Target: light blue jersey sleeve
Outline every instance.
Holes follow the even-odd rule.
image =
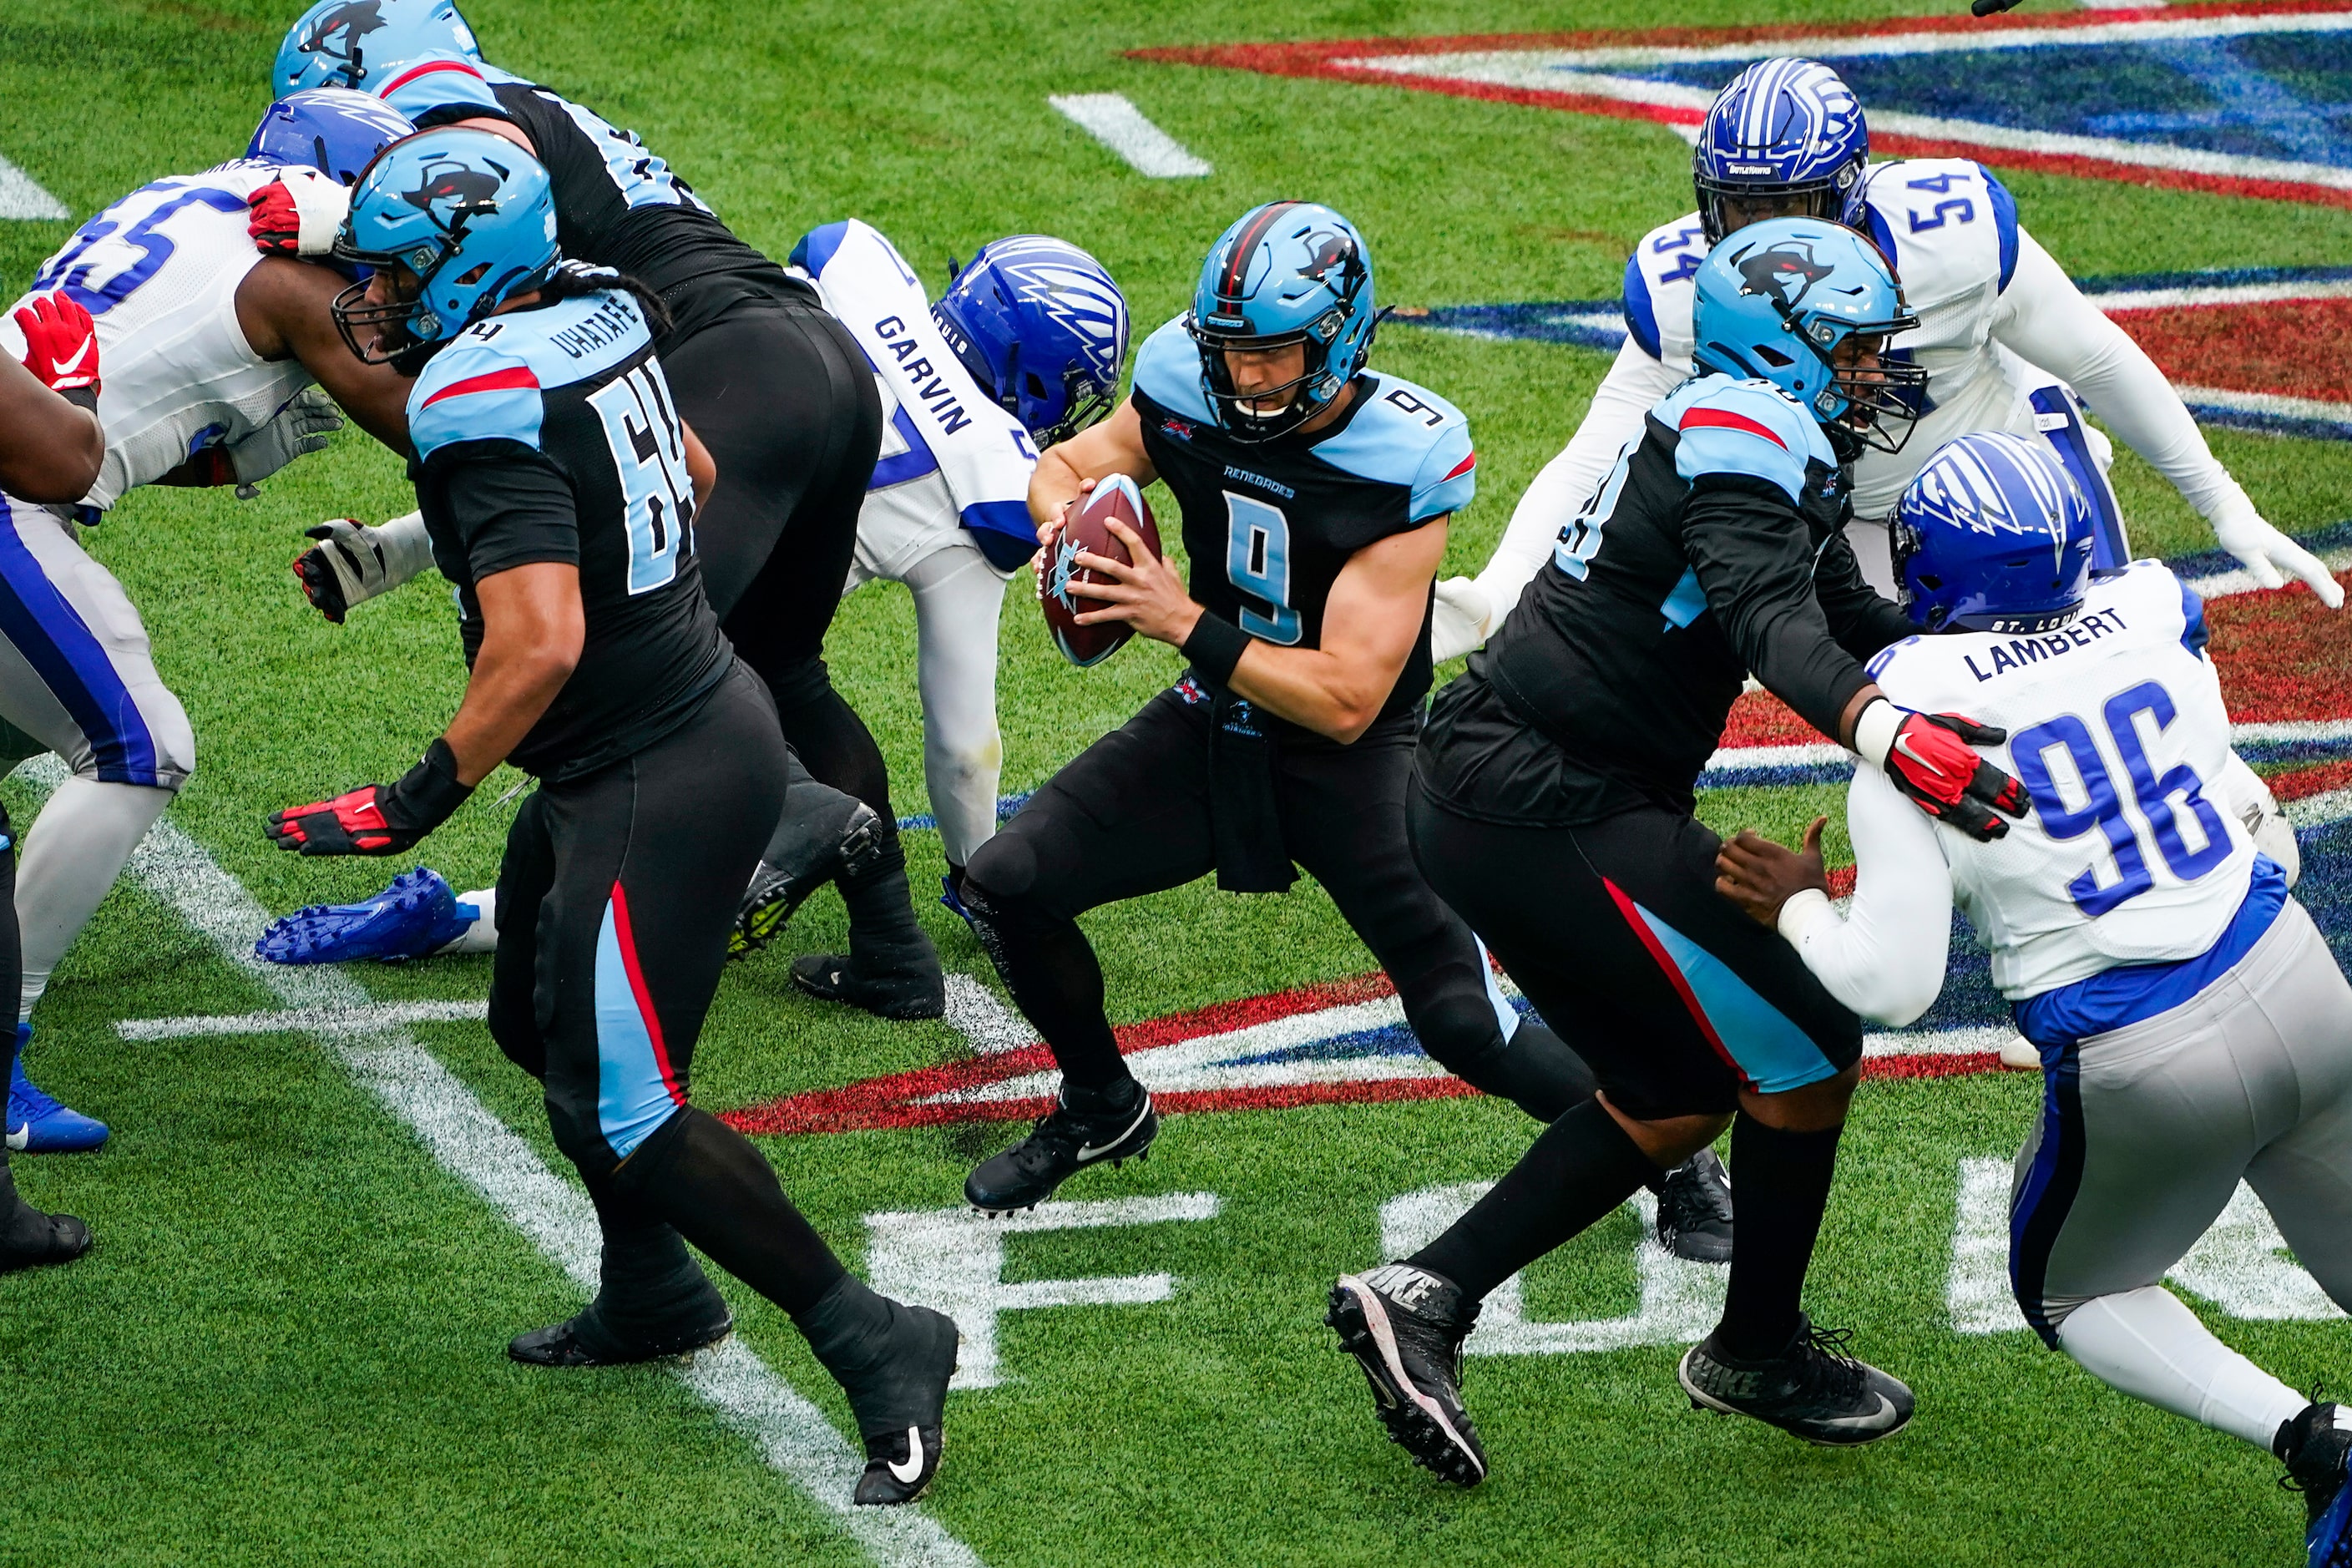
[[[1417,384],[1378,374],[1358,384],[1366,401],[1338,434],[1318,440],[1312,449],[1317,459],[1358,478],[1408,489],[1410,521],[1417,524],[1465,507],[1475,493],[1475,458],[1465,416],[1446,399]]]
[[[425,462],[437,449],[468,440],[511,440],[538,450],[544,408],[541,382],[528,359],[499,345],[467,337],[451,345],[430,363],[413,389],[408,405],[409,432],[418,462]]]
[[[1416,523],[1464,510],[1475,498],[1476,459],[1466,421],[1457,418],[1437,431],[1413,480],[1410,517]]]
[[[1188,418],[1213,426],[1217,422],[1202,391],[1200,350],[1185,326],[1185,318],[1180,314],[1152,332],[1137,353],[1132,384],[1162,407]]]
[[[1808,413],[1768,383],[1710,376],[1684,388],[1664,402],[1653,415],[1677,431],[1676,466],[1679,476],[1693,486],[1708,475],[1735,475],[1765,480],[1785,494],[1792,507],[1801,502],[1809,457],[1826,452],[1826,441]]]

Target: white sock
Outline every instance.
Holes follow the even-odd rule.
[[[497,942],[496,904],[495,889],[459,893],[456,900],[462,906],[474,906],[478,911],[478,918],[466,928],[463,933],[436,951],[436,954],[489,953],[495,951]]]
[[[74,776],[57,787],[26,832],[17,879],[16,904],[22,938],[23,973],[20,1018],[29,1017],[56,967],[112,886],[128,859],[173,796],[171,789],[106,783]]]
[[[2305,1398],[2215,1338],[2191,1310],[2164,1288],[2153,1286],[2089,1300],[2067,1316],[2058,1331],[2063,1349],[2084,1367],[2123,1393],[2242,1439],[2268,1453],[2280,1426],[2304,1410]]]

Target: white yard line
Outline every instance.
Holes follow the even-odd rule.
[[[204,1015],[118,1021],[115,1028],[125,1041],[149,1042],[177,1038],[283,1033],[362,1033],[418,1023],[484,1020],[488,1004],[480,1001],[420,1001],[322,1008],[299,1007],[233,1016]]]
[[[258,960],[251,946],[268,918],[247,889],[169,819],[159,822],[131,861],[133,875],[216,946],[232,963],[286,1004],[357,1080],[415,1131],[439,1164],[472,1187],[586,1292],[597,1285],[598,1234],[591,1205],[396,1021],[385,1021],[368,993],[337,965],[283,967]],[[796,1392],[738,1338],[698,1357],[680,1380],[758,1447],[768,1464],[798,1486],[885,1568],[982,1568],[979,1556],[933,1520],[913,1509],[860,1509],[849,1500],[864,1462],[815,1405]],[[26,773],[52,784],[63,770],[50,759]]]
[[[1130,100],[1118,93],[1049,96],[1048,103],[1139,173],[1153,179],[1203,177],[1213,173],[1213,165],[1196,156],[1147,119]]]
[[[22,169],[4,157],[0,157],[0,219],[70,221],[71,212]]]

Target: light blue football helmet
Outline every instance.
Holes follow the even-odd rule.
[[[1253,208],[1225,232],[1207,255],[1185,324],[1201,349],[1203,392],[1222,428],[1244,442],[1269,440],[1294,429],[1325,408],[1364,366],[1377,326],[1371,261],[1362,237],[1345,217],[1321,204],[1278,201]],[[1223,351],[1275,349],[1299,342],[1306,344],[1306,369],[1291,382],[1243,397],[1234,391]],[[1249,405],[1288,395],[1276,411],[1259,413]]]
[[[310,89],[276,100],[264,114],[247,148],[247,158],[313,168],[349,186],[386,145],[415,133],[415,127],[404,114],[371,95],[344,88]]]
[[[1917,325],[1892,268],[1868,238],[1837,224],[1805,218],[1777,218],[1742,227],[1714,246],[1694,277],[1694,369],[1769,382],[1806,406],[1824,427],[1842,428],[1866,445],[1892,454],[1906,443],[1921,409],[1927,373],[1923,366],[1884,359],[1874,367],[1838,369],[1833,363],[1841,344],[1853,336],[1885,340]]]
[[[541,286],[560,259],[551,178],[540,162],[502,137],[479,130],[452,126],[427,131],[387,149],[362,175],[333,252],[339,259],[417,284],[414,294],[375,303],[363,299],[369,284],[358,283],[337,297],[331,310],[347,346],[367,363],[400,361],[407,351],[446,342],[516,294]]]
[[[1767,204],[1783,215],[1847,222],[1857,227],[1869,145],[1864,114],[1856,96],[1834,70],[1818,61],[1778,57],[1748,67],[1721,91],[1711,105],[1694,147],[1693,178],[1702,224],[1710,245],[1738,226],[1726,207],[1733,201],[1753,207]]]
[[[1899,598],[1913,621],[1930,632],[1951,628],[2012,633],[2045,632],[2073,617],[2084,600],[2093,570],[2095,524],[2091,506],[2071,474],[2042,442],[2000,430],[1961,436],[1939,447],[1902,495],[1895,520],[1892,542]]]
[[[943,337],[975,380],[1031,433],[1040,449],[1066,439],[1108,415],[1114,404],[1129,334],[1128,305],[1111,277],[1089,253],[1048,236],[1016,236],[990,242],[961,270],[931,311]]]
[[[329,86],[371,90],[380,84],[372,78],[388,65],[440,51],[480,60],[475,36],[452,0],[317,0],[286,33],[273,68],[273,97],[281,98],[297,91]]]

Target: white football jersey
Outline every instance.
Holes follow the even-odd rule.
[[[2031,436],[2037,429],[2027,391],[2047,380],[1991,339],[1995,310],[2016,266],[2020,232],[2010,194],[1977,163],[1958,159],[1914,159],[1872,165],[1864,180],[1870,233],[1895,270],[1920,327],[1897,337],[1894,345],[1927,369],[1930,406],[1896,455],[1870,449],[1853,466],[1854,514],[1873,521],[1891,514],[1911,479],[1940,446],[1958,436],[1993,428]],[[1625,277],[1626,316],[1633,339],[1678,379],[1689,374],[1693,337],[1693,277],[1708,248],[1696,212],[1653,230],[1636,246]]]
[[[236,319],[236,294],[244,276],[261,259],[247,231],[247,196],[278,176],[276,165],[240,160],[196,175],[161,179],[128,195],[86,223],[37,272],[32,292],[61,290],[89,310],[98,331],[102,386],[98,410],[108,443],[104,465],[84,504],[105,510],[135,487],[155,481],[203,447],[237,442],[272,420],[312,379],[299,361],[266,362],[254,353]],[[25,343],[11,310],[0,321],[0,350],[21,359]]]
[[[1983,845],[1939,824],[1935,836],[1951,869],[1955,899],[1990,950],[1993,981],[2005,996],[2021,1000],[2116,966],[2189,959],[2208,950],[2227,927],[2246,894],[2256,850],[2219,787],[2231,761],[2230,725],[2214,667],[2200,652],[2205,639],[2200,603],[2162,563],[2146,560],[2093,584],[2079,616],[2059,629],[2037,634],[1954,633],[1910,637],[1878,654],[1868,668],[1892,701],[1923,712],[1956,712],[2010,731],[2006,745],[1980,749],[2027,785],[2033,809],[2000,839]]]

